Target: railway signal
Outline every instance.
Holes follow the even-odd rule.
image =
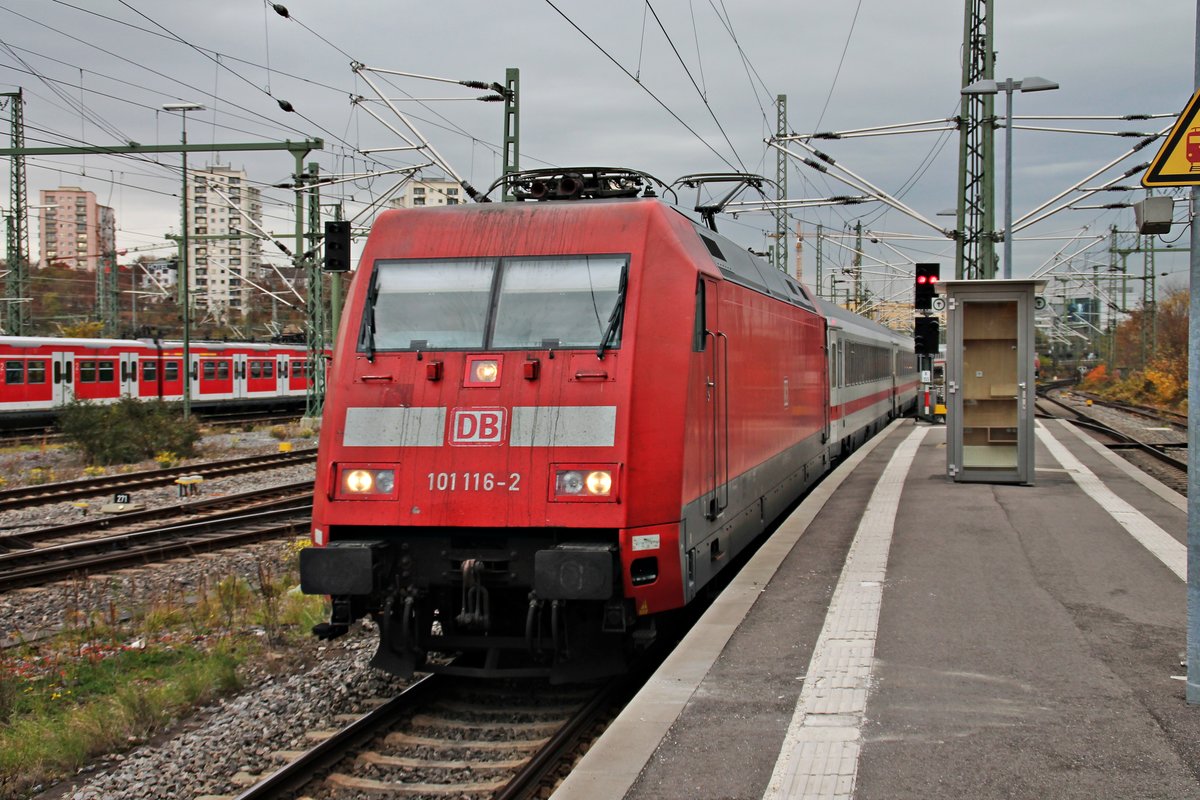
[[[351,267],[350,259],[351,235],[351,223],[347,221],[326,221],[325,229],[324,271],[329,272],[348,272]]]
[[[936,293],[936,285],[939,279],[940,269],[940,263],[915,263],[914,308],[918,310],[931,310],[933,297]]]
[[[936,316],[921,316],[916,318],[914,328],[914,349],[917,354],[928,355],[938,353],[940,325]]]

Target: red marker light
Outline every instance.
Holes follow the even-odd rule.
[[[929,279],[924,275],[918,275],[916,279],[917,284],[923,284],[927,283]]]

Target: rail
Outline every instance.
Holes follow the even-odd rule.
[[[315,447],[291,452],[244,457],[213,462],[85,479],[0,490],[0,511],[99,495],[105,493],[172,484],[179,476],[198,475],[208,478],[220,477],[314,462],[317,451]]]

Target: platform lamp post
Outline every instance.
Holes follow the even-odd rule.
[[[1019,80],[1007,79],[1001,82],[990,79],[980,80],[961,89],[962,95],[973,95],[996,94],[1002,91],[1006,94],[1005,151],[1005,198],[1004,219],[1003,278],[1008,279],[1012,277],[1012,130],[1012,96],[1014,91],[1029,92],[1054,90],[1059,88],[1059,84],[1040,77],[1033,76]]]
[[[178,111],[181,116],[181,163],[182,185],[181,196],[181,251],[178,274],[182,301],[182,347],[183,369],[183,414],[185,421],[190,415],[191,372],[190,367],[190,320],[188,216],[188,183],[186,117],[188,111],[205,111],[205,106],[194,103],[169,103],[161,105],[164,111]]]

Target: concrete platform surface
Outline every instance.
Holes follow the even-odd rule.
[[[780,527],[553,796],[553,800],[792,798],[954,798],[1200,798],[1200,708],[1187,707],[1184,696],[1186,506],[1184,500],[1062,422],[1039,422],[1035,486],[955,484],[945,474],[945,428],[900,420],[839,467]]]

